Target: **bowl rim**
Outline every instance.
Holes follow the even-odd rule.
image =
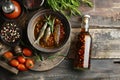
[[[68,19],[61,13],[57,11],[54,11],[50,9],[43,9],[45,10],[41,10],[37,12],[37,13],[33,15],[31,19],[29,20],[27,28],[27,36],[29,41],[32,46],[33,47],[39,51],[47,53],[51,53],[56,52],[62,49],[65,45],[69,39],[69,38],[71,34],[71,25]],[[46,49],[48,48],[39,47],[41,46],[37,44],[33,44],[33,41],[35,41],[34,33],[34,29],[30,29],[32,28],[29,26],[32,26],[30,25],[35,26],[36,23],[33,23],[39,16],[44,15],[47,14],[54,14],[58,15],[59,18],[63,19],[65,19],[63,20],[67,22],[62,24],[69,26],[65,29],[69,29],[69,32],[68,30],[67,35],[65,40],[62,44],[62,45],[59,46],[59,47],[51,49]],[[32,35],[28,34],[30,33],[31,30],[31,34],[34,34]]]
[[[38,9],[44,4],[45,0],[41,0],[41,4],[40,2],[39,6],[36,7],[36,6],[32,8],[27,7],[25,3],[25,0],[22,1],[22,2],[24,6],[27,10],[34,10]]]

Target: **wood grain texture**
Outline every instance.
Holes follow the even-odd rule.
[[[90,0],[93,2],[94,6],[91,8],[86,5],[81,5],[79,8],[79,9],[82,13],[82,15],[87,14],[91,15],[90,24],[91,26],[104,27],[111,27],[109,28],[115,27],[119,27],[120,23],[120,0]],[[74,25],[71,27],[79,27],[80,23],[80,20],[78,20],[82,17],[80,16],[76,16],[78,17],[73,16],[70,20],[72,25]]]
[[[115,16],[113,17],[105,17],[94,15],[89,14],[91,17],[89,22],[89,26],[90,24],[91,28],[95,28],[93,27],[98,28],[117,28],[115,27],[119,28],[120,26],[119,27],[120,23],[120,14],[113,15]],[[79,16],[75,17],[71,17],[70,22],[70,23],[73,28],[77,27],[78,29],[81,25],[81,17]],[[116,11],[117,11],[117,10],[116,9]]]
[[[9,71],[15,74],[18,74],[19,71],[15,68],[2,61],[0,61],[0,66]]]
[[[90,29],[90,33],[92,37],[92,58],[120,58],[120,29],[106,29],[102,28],[104,29]],[[80,31],[80,28],[76,28],[72,29],[72,34],[71,36],[72,40],[71,44],[72,44],[70,51],[71,54],[73,54],[71,57],[71,55],[68,57],[73,58],[74,58],[75,50],[76,46],[75,43],[76,45],[77,36]]]
[[[46,71],[51,69],[59,65],[64,59],[67,55],[69,51],[70,45],[70,38],[68,41],[63,48],[63,49],[58,52],[51,54],[47,53],[49,54],[45,54],[44,52],[44,56],[41,54],[43,57],[47,56],[47,58],[45,60],[41,61],[39,61],[35,62],[35,66],[30,70],[37,71]],[[50,57],[51,57],[51,58],[50,59]]]
[[[72,29],[71,42],[71,46],[68,57],[71,59],[69,60],[65,60],[56,67],[53,68],[53,69],[43,72],[29,71],[21,72],[17,75],[14,75],[2,68],[0,68],[0,80],[120,80],[120,64],[114,64],[113,61],[115,59],[107,59],[109,58],[120,58],[120,17],[120,0],[92,0],[94,4],[94,7],[92,8],[88,8],[88,6],[83,6],[80,8],[79,9],[83,14],[87,14],[91,15],[90,24],[90,34],[92,35],[93,41],[91,66],[90,70],[77,71],[73,70],[72,63],[74,56],[75,51],[75,47],[77,36],[80,30],[81,29],[77,27],[80,27],[81,21],[81,17],[79,16],[74,17],[76,16],[71,17],[70,21],[71,25],[74,29]],[[74,28],[75,27],[77,28]]]
[[[114,65],[113,60],[91,60],[91,68],[89,70],[77,71],[73,70],[72,66],[72,62],[68,60],[64,60],[59,66],[54,68],[51,70],[43,72],[39,72],[29,71],[21,72],[17,75],[11,75],[10,73],[3,71],[5,70],[0,69],[1,70],[0,75],[1,73],[0,78],[2,80],[9,80],[7,79],[12,80],[119,80],[120,78],[120,69],[119,64],[115,64]],[[2,73],[4,74],[1,74]],[[6,76],[8,77],[5,77]]]

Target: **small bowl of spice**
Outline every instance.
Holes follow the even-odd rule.
[[[21,31],[17,24],[18,23],[12,22],[6,22],[1,26],[0,33],[0,37],[3,42],[9,46],[12,46],[10,47],[17,45],[19,43],[21,36]]]

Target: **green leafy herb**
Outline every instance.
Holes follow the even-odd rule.
[[[84,3],[91,7],[93,7],[93,3],[91,1],[87,0],[82,0],[82,3]]]
[[[65,14],[70,13],[70,17],[72,15],[81,15],[81,13],[78,9],[78,7],[81,6],[79,5],[83,3],[84,4],[88,4],[91,8],[93,6],[92,2],[89,0],[46,0],[46,5],[50,7],[55,11],[60,11],[62,13],[67,16],[67,15]]]
[[[35,51],[34,55],[35,53],[34,59],[37,61],[43,61],[43,58],[41,54],[38,55]]]
[[[53,59],[60,56],[62,57],[66,57],[66,55],[58,54],[50,56],[46,59]]]
[[[47,23],[49,26],[52,34],[54,30],[54,26],[55,18],[51,19],[51,16],[47,16],[49,17],[45,16],[46,18]]]

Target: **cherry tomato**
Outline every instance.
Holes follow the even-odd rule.
[[[15,6],[15,10],[11,13],[7,14],[8,13],[4,13],[4,14],[7,18],[11,19],[18,18],[16,17],[20,16],[21,12],[21,7],[19,3],[17,1],[13,0],[12,1]]]
[[[21,63],[25,63],[26,60],[25,59],[23,56],[18,56],[17,58],[20,64]]]
[[[32,51],[30,49],[26,48],[25,49],[24,47],[23,52],[24,55],[30,57],[28,56],[32,56]]]
[[[22,71],[26,71],[27,69],[24,64],[19,64],[17,67],[18,70]]]
[[[19,64],[18,60],[14,59],[13,58],[10,62],[10,65],[14,67],[17,67]]]
[[[4,58],[8,59],[12,59],[13,57],[13,53],[9,51],[7,52],[6,52],[3,54]]]
[[[33,68],[34,66],[33,60],[29,59],[27,59],[25,63],[26,67],[29,69]]]

